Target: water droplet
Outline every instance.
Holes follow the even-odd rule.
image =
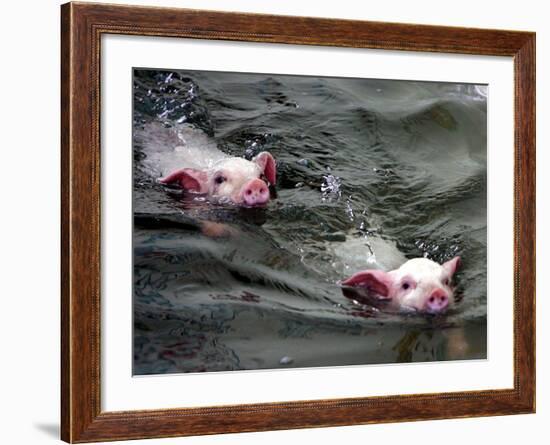
[[[169,110],[166,110],[157,116],[161,119],[165,117],[169,114]]]
[[[321,191],[323,196],[322,199],[324,200],[339,199],[341,196],[341,179],[338,177],[331,174],[327,174],[329,175],[323,176],[324,181],[321,187]]]

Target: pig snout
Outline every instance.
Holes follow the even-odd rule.
[[[426,310],[431,313],[439,313],[443,312],[448,308],[449,304],[449,297],[446,291],[440,288],[436,288],[438,289],[433,290],[426,301]]]
[[[242,199],[246,206],[257,206],[266,204],[270,200],[270,195],[269,190],[267,184],[263,180],[259,179],[253,179],[244,184],[241,193]]]

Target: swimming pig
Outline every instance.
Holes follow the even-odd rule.
[[[366,270],[358,272],[340,283],[344,286],[366,289],[376,298],[386,301],[392,309],[419,311],[417,312],[437,314],[445,312],[454,302],[454,290],[452,286],[452,278],[461,263],[460,257],[457,256],[441,265],[426,258],[416,258],[407,261],[398,268],[389,272],[378,270]]]
[[[270,198],[269,184],[275,185],[276,181],[276,167],[274,159],[269,152],[262,152],[250,161],[242,158],[232,157],[220,152],[216,155],[217,159],[204,169],[190,168],[182,168],[172,172],[165,177],[158,179],[161,184],[176,184],[183,189],[195,193],[204,194],[216,199],[230,201],[236,204],[248,206],[258,206],[265,205]],[[201,152],[194,155],[201,156]]]
[[[177,124],[167,127],[158,122],[153,122],[136,129],[134,135],[134,145],[143,156],[138,166],[144,173],[157,179],[160,183],[179,187],[193,193],[202,194],[215,201],[230,202],[245,206],[259,206],[267,203],[270,198],[269,185],[276,185],[276,163],[270,152],[261,152],[250,161],[237,157],[232,157],[219,150],[214,139],[201,130],[188,124]]]

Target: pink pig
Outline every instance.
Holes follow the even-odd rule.
[[[276,167],[274,159],[269,152],[262,152],[250,161],[241,158],[222,155],[208,168],[203,169],[189,168],[184,168],[174,171],[165,177],[158,179],[161,184],[175,184],[190,192],[204,194],[222,201],[228,200],[236,204],[252,207],[266,205],[270,198],[269,184],[275,185],[276,181]]]
[[[340,283],[345,286],[362,288],[371,291],[378,299],[387,301],[391,308],[437,314],[445,312],[454,302],[454,290],[452,286],[452,278],[461,263],[460,257],[457,256],[441,265],[431,260],[424,258],[416,258],[407,261],[397,269],[387,272],[380,270],[366,270],[358,272]]]

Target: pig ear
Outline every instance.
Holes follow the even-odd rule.
[[[389,296],[392,283],[392,278],[388,273],[380,270],[367,270],[365,271],[361,271],[353,275],[341,283],[342,285],[356,287],[363,287],[372,291],[382,298],[390,298]]]
[[[258,164],[263,173],[269,182],[273,185],[276,183],[276,167],[275,160],[269,152],[262,152],[252,159],[254,163]]]
[[[201,193],[205,193],[207,190],[207,181],[208,177],[206,172],[200,170],[188,168],[184,168],[176,171],[165,177],[158,179],[158,182],[165,184],[177,184],[184,189],[190,191]]]
[[[461,265],[462,263],[461,259],[459,256],[455,256],[454,258],[444,263],[442,266],[449,274],[452,277]]]

